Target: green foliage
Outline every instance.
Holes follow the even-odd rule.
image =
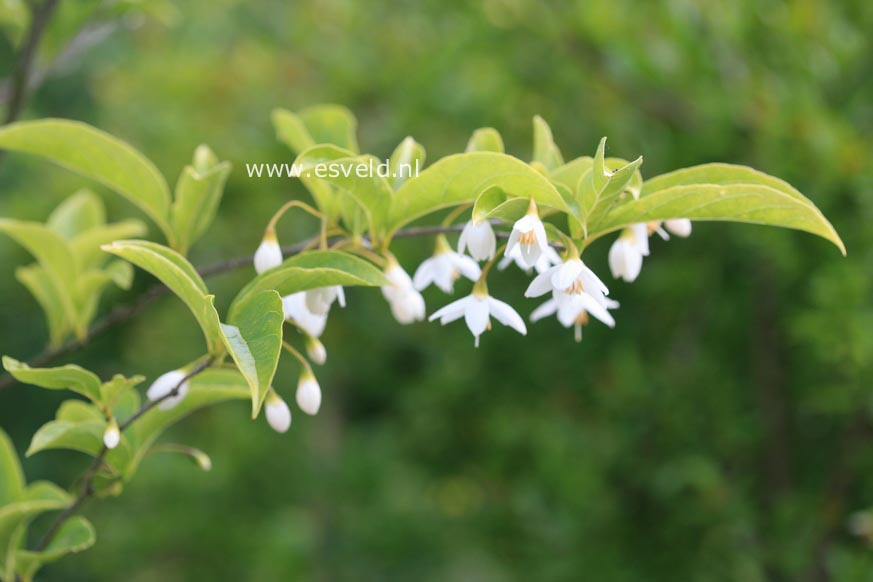
[[[193,164],[184,168],[176,185],[171,215],[172,227],[176,237],[177,250],[184,255],[193,243],[205,234],[215,217],[231,167],[228,162],[220,162],[206,145],[202,145],[195,151]]]

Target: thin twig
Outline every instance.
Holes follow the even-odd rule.
[[[29,360],[28,365],[35,367],[43,366],[64,356],[85,347],[91,340],[138,316],[159,298],[169,293],[169,289],[162,284],[156,284],[150,287],[130,304],[116,307],[107,315],[92,326],[84,339],[71,339],[57,347],[47,349]],[[244,255],[212,264],[197,270],[202,277],[208,278],[252,265],[254,255]],[[429,226],[413,227],[398,231],[393,238],[399,239],[448,233],[456,233],[462,231],[463,225]],[[292,256],[301,252],[316,239],[312,238],[293,245],[282,247],[284,257]],[[0,377],[0,392],[19,383],[8,373]],[[499,238],[506,238],[506,233],[496,233]]]
[[[82,478],[82,484],[78,493],[73,502],[57,515],[35,547],[33,551],[38,552],[45,550],[64,523],[78,512],[81,507],[95,494],[94,480],[110,449],[104,445],[85,471]],[[130,417],[118,426],[121,433],[128,428],[137,420],[149,411],[168,399],[177,396],[183,384],[213,364],[214,359],[206,359],[198,364],[179,381],[174,388],[164,395],[143,405]]]

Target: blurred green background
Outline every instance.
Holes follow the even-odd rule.
[[[848,246],[848,259],[813,235],[751,226],[700,223],[689,240],[656,241],[636,283],[611,282],[612,296],[621,302],[616,330],[592,323],[580,345],[552,319],[532,327],[526,339],[502,328],[485,335],[478,351],[463,324],[397,326],[377,290],[350,290],[347,310],[334,309],[325,337],[330,357],[320,375],[325,405],[314,419],[298,413],[286,436],[249,421],[245,402],[199,412],[168,436],[204,449],[215,461],[212,473],[201,473],[183,459],[150,457],[122,497],[93,503],[86,510],[98,529],[97,547],[45,569],[45,581],[334,580],[501,580],[702,581],[873,580],[873,555],[866,540],[848,527],[850,515],[872,507],[873,251],[873,3],[865,0],[590,1],[424,0],[415,2],[194,0],[175,5],[158,3],[127,13],[120,28],[41,85],[23,116],[82,119],[129,141],[152,158],[172,182],[200,142],[235,163],[218,221],[191,254],[195,265],[252,252],[271,213],[288,196],[306,196],[298,183],[245,177],[245,162],[290,162],[290,152],[276,141],[268,116],[276,105],[294,110],[323,101],[345,104],[359,117],[361,148],[384,158],[409,133],[428,148],[429,160],[461,150],[475,128],[493,125],[503,133],[509,152],[529,160],[533,114],[547,118],[567,159],[592,154],[601,135],[610,136],[610,155],[645,158],[644,177],[710,160],[747,164],[786,179],[812,199],[832,221]],[[148,313],[69,358],[107,377],[114,373],[157,375],[201,353],[200,332],[180,302],[163,298]],[[44,221],[53,206],[87,181],[33,158],[9,154],[0,165],[0,215]],[[24,359],[40,351],[47,337],[38,306],[11,273],[30,259],[5,237],[0,242],[0,352]],[[0,394],[0,422],[23,453],[35,428],[50,419],[63,396],[20,386]],[[81,455],[50,452],[25,460],[27,476],[71,483],[87,462]],[[94,1],[64,2],[47,33],[49,54],[102,8]],[[508,270],[490,284],[526,316],[539,302],[521,298],[527,278]],[[246,270],[209,280],[222,308],[252,273]],[[430,241],[398,241],[397,253],[410,271],[430,252]],[[313,233],[314,223],[283,221],[282,241],[288,243]],[[298,370],[284,363],[275,387],[291,401]],[[129,301],[151,283],[140,271],[131,292],[110,294],[101,305]],[[100,189],[114,219],[138,214],[120,198]],[[606,240],[585,255],[597,272],[607,277]],[[11,70],[11,47],[0,46],[1,76]],[[429,313],[447,300],[433,289],[425,294]]]

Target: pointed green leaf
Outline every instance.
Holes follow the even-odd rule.
[[[256,418],[274,378],[282,346],[282,332],[284,317],[281,296],[274,290],[264,290],[247,296],[237,304],[228,324],[220,325],[227,350],[248,383],[251,391],[252,405],[252,417]]]
[[[17,551],[15,560],[17,573],[25,579],[30,579],[45,565],[70,554],[81,552],[93,546],[96,540],[96,533],[92,524],[85,518],[81,516],[74,516],[62,524],[44,551],[38,552],[23,550]]]
[[[101,249],[102,245],[108,244],[117,240],[122,240],[145,235],[147,231],[146,225],[141,221],[134,219],[130,219],[119,222],[95,227],[85,232],[81,233],[71,240],[70,245],[76,260],[77,266],[80,273],[88,269],[100,266],[106,262],[107,256]]]
[[[105,224],[106,218],[104,204],[98,196],[88,189],[81,189],[64,200],[51,214],[47,222],[47,226],[64,238],[69,240],[84,232]]]
[[[23,494],[25,483],[24,477],[17,453],[11,441],[6,433],[0,427],[0,506],[8,504],[20,499]]]
[[[318,144],[333,144],[339,147],[350,150],[355,153],[359,151],[356,138],[357,122],[353,114],[345,107],[327,104],[311,107],[295,113],[279,108],[273,111],[272,118],[279,140],[287,144],[295,154],[299,154],[308,148]]]
[[[23,534],[31,520],[44,512],[62,509],[71,503],[72,499],[69,494],[52,483],[41,481],[32,484],[24,491],[21,498],[17,501],[0,507],[0,571],[7,579],[12,580],[9,576],[14,576],[14,563],[15,553],[23,539]]]
[[[188,306],[200,325],[205,337],[209,353],[215,355],[221,353],[222,336],[218,316],[213,304],[213,296],[209,295],[205,284],[192,265],[179,253],[161,245],[147,241],[129,240],[131,241],[118,241],[102,247],[105,251],[116,255],[151,273],[181,299]]]
[[[575,191],[580,180],[586,173],[590,171],[593,165],[593,158],[589,156],[583,156],[575,159],[553,170],[549,176],[552,181],[562,184],[571,190]]]
[[[213,221],[217,212],[231,167],[230,162],[224,162],[210,166],[207,165],[214,156],[205,146],[200,146],[195,154],[195,161],[199,155],[203,169],[199,170],[194,166],[186,166],[180,176],[175,189],[175,197],[172,209],[172,224],[176,237],[176,247],[183,255],[204,234]]]
[[[327,181],[316,177],[307,172],[301,172],[299,178],[309,191],[320,211],[325,214],[329,222],[333,222],[337,215],[341,216],[346,224],[351,228],[350,221],[354,220],[355,213],[361,210],[356,201],[347,197],[340,197],[335,193],[333,185]],[[306,165],[299,169],[308,170],[318,164],[328,163],[337,160],[349,158],[355,156],[354,152],[329,144],[304,148],[306,154],[302,156]]]
[[[68,389],[84,396],[96,402],[100,402],[100,380],[95,374],[78,366],[73,364],[52,368],[31,368],[26,364],[4,355],[2,362],[5,369],[20,382],[48,389]]]
[[[49,345],[53,347],[59,346],[72,330],[74,322],[68,318],[62,293],[57,287],[54,281],[40,265],[34,264],[17,268],[15,272],[16,279],[26,287],[38,302],[45,315],[49,331]]]
[[[554,142],[551,130],[547,122],[537,114],[533,119],[534,142],[533,161],[543,164],[547,170],[551,171],[563,165],[563,159],[560,150]]]
[[[49,421],[37,430],[26,453],[28,457],[45,450],[61,449],[78,451],[94,457],[98,455],[104,447],[103,438],[107,425],[105,419],[97,421],[84,420],[80,421],[57,420]],[[132,447],[126,436],[122,434],[118,446],[108,452],[105,458],[105,463],[120,475],[125,471],[133,457]]]
[[[389,166],[391,174],[388,179],[392,189],[397,189],[408,179],[417,174],[424,165],[425,161],[425,151],[424,147],[410,136],[404,139],[397,147],[394,151],[391,157]]]
[[[170,199],[169,189],[163,177],[151,161],[126,143],[106,133],[84,123],[60,119],[48,119],[14,123],[0,129],[0,148],[42,156],[68,169],[94,179],[118,192],[149,215],[171,240],[172,234],[168,222]]]
[[[504,153],[504,143],[500,134],[495,128],[482,128],[475,130],[468,142],[466,147],[465,152],[485,152]]]

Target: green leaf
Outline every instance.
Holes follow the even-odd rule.
[[[64,238],[69,240],[84,232],[105,224],[106,218],[104,204],[98,196],[88,189],[81,189],[65,199],[51,214],[47,222],[47,226]]]
[[[24,477],[18,457],[17,453],[11,441],[6,433],[0,427],[0,507],[20,499],[23,494],[25,483]]]
[[[356,153],[359,151],[356,138],[357,122],[353,114],[347,108],[337,105],[325,104],[307,108],[295,113],[282,109],[277,109],[273,111],[272,119],[279,139],[285,143],[297,154],[316,144],[333,144]]]
[[[230,162],[225,162],[209,165],[214,156],[207,146],[200,146],[195,154],[195,163],[199,160],[201,170],[192,165],[185,167],[177,182],[172,210],[172,224],[176,239],[176,247],[183,255],[204,234],[215,218],[223,193],[226,181],[231,169]]]
[[[102,247],[105,251],[118,256],[149,272],[163,283],[187,305],[200,325],[205,337],[209,353],[215,355],[220,354],[222,337],[218,315],[213,304],[213,296],[209,295],[205,284],[192,265],[179,253],[156,243],[145,241],[129,240],[131,241],[118,241]]]
[[[394,151],[391,157],[389,166],[391,171],[391,175],[388,179],[392,189],[397,189],[408,179],[417,174],[424,165],[426,156],[424,147],[410,136],[404,139],[397,147]]]
[[[587,225],[596,211],[601,209],[599,207],[625,191],[634,179],[643,160],[642,156],[631,162],[614,159],[609,160],[604,157],[606,137],[601,140],[592,163],[591,171],[581,177],[576,189],[581,213]]]
[[[546,169],[550,171],[564,164],[560,150],[554,142],[551,130],[546,121],[537,114],[533,119],[534,142],[533,161],[538,162],[544,165]]]
[[[92,523],[82,516],[74,516],[62,524],[46,548],[41,552],[36,552],[25,550],[18,550],[15,559],[17,572],[23,578],[29,580],[45,565],[68,555],[86,550],[93,546],[96,540],[96,533]]]
[[[96,421],[101,421],[105,419],[104,415],[95,405],[88,402],[76,399],[71,399],[62,402],[55,415],[56,420],[73,422]]]
[[[485,152],[504,153],[504,143],[500,134],[495,128],[481,128],[474,131],[466,146],[465,152]]]
[[[84,123],[59,119],[48,119],[14,123],[0,129],[0,148],[42,156],[68,169],[94,179],[121,194],[151,217],[172,243],[172,232],[168,223],[170,195],[166,181],[151,161],[126,143],[106,133]]]
[[[247,296],[237,304],[228,324],[221,325],[226,348],[250,387],[252,402],[252,418],[256,418],[271,385],[276,371],[282,347],[282,331],[284,316],[281,296],[274,290],[264,290]]]
[[[95,457],[104,449],[103,436],[107,426],[105,418],[98,421],[90,420],[71,421],[67,420],[52,420],[40,427],[34,435],[26,453],[27,457],[46,450],[64,449],[77,451]],[[118,474],[123,474],[133,457],[132,447],[126,436],[122,434],[118,446],[108,452],[104,462]]]
[[[147,453],[153,442],[168,428],[197,409],[226,401],[250,399],[250,391],[247,382],[238,370],[214,368],[205,370],[191,379],[189,393],[176,406],[169,410],[160,410],[157,406],[146,413],[126,431],[136,447],[136,453],[125,477],[131,478],[142,459]]]
[[[511,156],[488,152],[475,152],[446,156],[404,184],[395,194],[390,220],[391,232],[420,217],[441,209],[475,201],[480,193],[497,186],[512,197],[532,198],[540,205],[568,212],[569,208],[560,194],[547,178],[525,163]]]
[[[48,389],[68,389],[84,396],[96,402],[100,402],[101,398],[100,386],[101,382],[95,374],[78,366],[73,364],[52,368],[31,368],[26,364],[4,355],[2,362],[5,369],[20,382]]]
[[[583,156],[575,159],[553,170],[550,174],[550,179],[554,182],[562,184],[573,191],[575,191],[579,182],[584,175],[592,169],[594,159],[589,156]]]
[[[26,287],[37,301],[44,312],[49,330],[49,346],[58,347],[72,330],[74,323],[67,314],[64,300],[62,296],[62,291],[57,288],[53,279],[49,277],[45,270],[39,265],[34,264],[16,269],[15,273],[16,279]]]
[[[356,201],[347,197],[343,200],[335,193],[333,185],[329,182],[316,177],[309,172],[301,171],[300,179],[308,189],[320,211],[325,214],[330,223],[339,214],[350,228],[356,211],[361,210]],[[305,165],[298,169],[305,170],[313,168],[319,164],[327,163],[337,160],[349,158],[355,156],[354,152],[328,144],[305,148],[305,152],[299,156],[298,160],[302,159]]]
[[[110,380],[101,384],[101,400],[109,411],[114,415],[114,405],[121,395],[129,391],[133,391],[135,387],[144,381],[145,377],[137,375],[129,378],[119,374],[117,374]]]
[[[146,226],[142,221],[131,219],[115,223],[97,226],[76,236],[70,243],[80,273],[92,268],[103,265],[108,257],[101,250],[102,246],[116,241],[144,235],[148,232]]]
[[[32,519],[45,512],[64,508],[72,502],[72,498],[69,494],[52,483],[42,481],[31,484],[24,492],[18,501],[0,507],[0,570],[6,579],[10,580],[14,579],[15,563],[15,553],[23,539],[27,526]]]
[[[229,321],[235,320],[242,303],[252,296],[264,290],[273,289],[283,296],[306,290],[337,285],[348,286],[381,286],[389,284],[382,272],[372,264],[356,256],[339,251],[326,250],[305,252],[286,259],[280,266],[265,272],[251,280],[238,294],[231,304],[228,314]]]

